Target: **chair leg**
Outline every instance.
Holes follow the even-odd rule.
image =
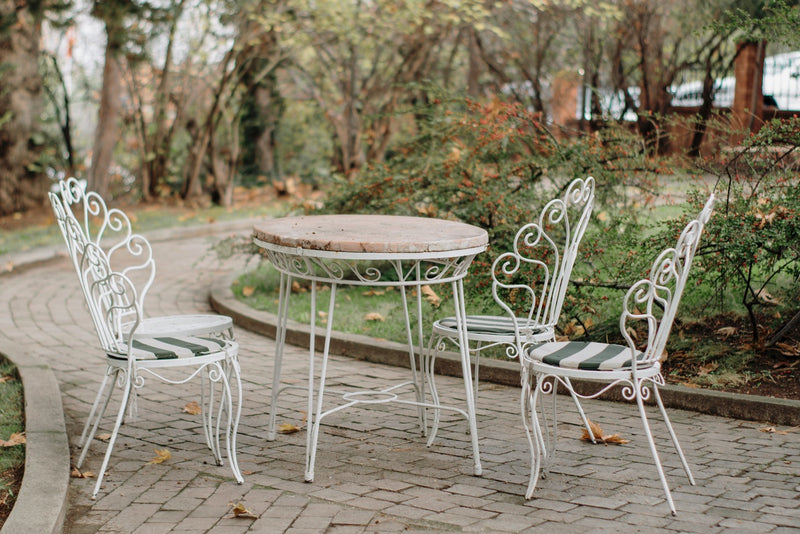
[[[575,404],[580,417],[583,424],[587,431],[591,441],[595,445],[597,442],[588,420],[584,412],[580,403],[579,399],[575,393],[572,385],[569,378],[567,377],[564,378],[566,386],[569,390]]]
[[[531,499],[540,475],[543,462],[547,455],[542,429],[537,417],[536,404],[538,399],[540,376],[533,377],[535,382],[532,387],[528,373],[523,373],[523,382],[520,402],[523,422],[529,446],[531,458],[531,464],[529,482],[525,495],[526,500]]]
[[[663,419],[683,466],[688,479],[689,479],[691,485],[695,485],[695,481],[691,472],[687,461],[680,445],[676,434],[672,426],[661,398],[657,386],[654,384],[652,389],[657,403],[661,412]]]
[[[226,436],[226,443],[228,459],[230,463],[233,474],[238,484],[242,484],[244,481],[238,463],[236,444],[237,440],[238,428],[242,407],[242,388],[240,372],[240,367],[236,358],[233,358],[226,362],[226,372],[223,383],[227,399],[228,411],[228,422]],[[234,405],[230,384],[229,382],[231,377],[230,372],[232,368],[236,384],[236,405]]]
[[[646,414],[645,408],[641,393],[641,387],[638,383],[636,386],[636,399],[644,429],[648,442],[655,465],[673,517],[677,514],[668,484],[667,483],[663,468],[658,455],[655,444]]]
[[[88,453],[89,448],[101,421],[106,411],[121,371],[116,369],[112,372],[108,372],[104,378],[89,416],[87,419],[79,444],[82,448],[81,453],[75,465],[78,469],[82,466]],[[99,411],[97,410],[103,391],[107,387],[109,387],[102,405]],[[111,380],[109,385],[109,376]],[[123,405],[123,414],[125,408]],[[90,431],[87,434],[89,427]]]
[[[103,397],[103,393],[107,385],[109,377],[113,374],[116,378],[117,372],[109,367],[107,369],[97,393],[89,414],[87,418],[80,437],[78,443],[77,443],[79,447],[83,447],[89,430],[95,417],[96,411],[100,403],[101,398]],[[106,404],[107,406],[107,399]]]
[[[132,386],[132,377],[126,376],[125,386],[124,384],[123,394],[113,430],[107,448],[101,467],[97,475],[97,480],[92,495],[93,500],[99,491],[108,465],[113,448],[119,432],[120,427],[124,418],[131,392]]]
[[[432,334],[427,351],[422,360],[423,366],[422,378],[423,388],[423,399],[425,395],[425,384],[429,382],[432,404],[438,407],[433,407],[433,418],[426,445],[430,448],[438,432],[438,428],[440,420],[439,398],[435,380],[435,362],[438,355],[440,346],[443,342],[443,338]]]

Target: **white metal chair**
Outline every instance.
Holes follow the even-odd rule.
[[[523,385],[521,403],[522,415],[531,451],[531,472],[525,499],[532,498],[542,466],[555,451],[556,441],[556,416],[554,403],[552,444],[549,452],[545,442],[545,433],[536,413],[536,402],[540,394],[554,394],[559,383],[566,386],[573,395],[582,398],[595,398],[619,385],[624,399],[636,401],[647,440],[672,514],[677,514],[655,445],[646,414],[644,403],[652,395],[659,408],[668,431],[690,483],[694,486],[694,480],[664,407],[657,387],[665,383],[660,371],[664,349],[703,229],[711,215],[714,199],[712,194],[698,217],[687,225],[680,236],[675,247],[666,249],[654,261],[648,277],[637,282],[627,291],[620,320],[620,331],[628,346],[593,342],[558,342],[534,346],[523,352]],[[592,394],[579,394],[573,389],[570,379],[580,379],[600,383]],[[637,332],[636,325],[644,325],[644,331]]]
[[[478,390],[480,352],[500,346],[508,358],[517,359],[526,347],[555,340],[555,329],[558,322],[580,243],[588,225],[595,199],[595,182],[593,177],[572,180],[562,197],[553,199],[546,204],[535,221],[521,227],[515,235],[513,249],[498,256],[492,264],[492,297],[505,313],[501,315],[468,315],[466,319],[467,337],[470,353],[474,354],[474,392]],[[427,353],[423,359],[425,381],[429,383],[434,404],[438,404],[438,396],[433,378],[435,360],[448,346],[448,342],[458,347],[458,329],[455,317],[447,317],[434,322]],[[436,436],[440,414],[436,409],[428,443],[432,443]],[[576,398],[577,409],[583,413]]]
[[[241,409],[241,385],[237,343],[233,339],[232,322],[229,317],[212,315],[171,316],[145,319],[143,312],[144,298],[155,277],[155,265],[150,244],[143,236],[132,233],[129,218],[120,210],[108,210],[99,195],[78,190],[69,190],[70,186],[82,187],[75,180],[61,183],[62,196],[50,192],[50,200],[74,266],[103,350],[106,354],[107,370],[78,443],[83,449],[76,466],[82,465],[116,385],[124,390],[119,411],[93,495],[99,491],[108,461],[127,407],[134,411],[136,393],[144,384],[145,376],[154,376],[168,383],[183,384],[200,374],[202,418],[206,441],[220,466],[222,462],[219,440],[220,422],[224,411],[227,416],[226,441],[229,461],[237,482],[243,482],[236,457],[236,436]],[[84,204],[84,224],[79,223],[69,207],[69,199]],[[108,230],[117,236],[105,251],[99,244]],[[216,424],[214,420],[215,390],[219,386],[222,390]],[[175,370],[188,367],[188,373],[176,378]],[[236,394],[231,391],[231,377],[235,380]]]

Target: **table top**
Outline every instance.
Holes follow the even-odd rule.
[[[340,215],[317,215],[267,219],[254,225],[253,237],[258,242],[283,248],[336,253],[405,254],[443,253],[482,250],[488,245],[488,234],[484,229],[464,223],[433,218],[386,215],[364,215],[344,214]]]

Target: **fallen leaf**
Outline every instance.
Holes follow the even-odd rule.
[[[765,427],[760,429],[761,432],[770,433],[780,435],[787,435],[792,432],[800,430],[800,427],[792,427],[788,429],[784,430],[778,430],[773,425],[769,427]]]
[[[70,474],[70,478],[78,478],[83,479],[95,477],[94,473],[90,471],[81,472],[77,467],[73,467],[73,468]]]
[[[202,409],[200,405],[195,401],[191,401],[185,405],[182,411],[191,415],[197,415],[202,413]]]
[[[300,427],[290,423],[280,423],[277,428],[277,432],[283,434],[291,434],[300,431]]]
[[[154,464],[154,465],[163,463],[171,458],[171,454],[169,450],[165,449],[155,449],[156,456],[152,459],[146,464]]]
[[[0,447],[10,447],[26,443],[26,439],[23,431],[22,433],[18,432],[13,432],[7,441],[0,439]]]
[[[385,291],[371,289],[362,293],[363,296],[379,296],[385,294]]]
[[[719,335],[723,336],[723,338],[727,338],[737,333],[737,329],[735,327],[731,326],[726,326],[728,327],[723,327],[716,330],[715,333]]]
[[[595,438],[595,443],[614,444],[624,444],[629,443],[629,440],[620,437],[619,434],[606,435],[600,426],[589,420],[587,420],[590,428]],[[591,438],[588,430],[584,428],[581,439],[582,440],[591,442]]]
[[[250,511],[246,509],[242,503],[238,503],[234,505],[233,503],[229,503],[231,507],[231,514],[223,517],[227,519],[231,518],[252,519],[258,519],[258,517]]]
[[[0,377],[0,383],[3,383],[14,379],[13,378],[12,376],[5,375],[7,376],[4,376]]]
[[[437,307],[441,304],[441,299],[430,286],[426,285],[421,287],[421,291],[424,297],[432,306]]]
[[[95,436],[95,439],[102,441],[108,441],[111,437],[111,433],[102,433]]]
[[[242,288],[242,295],[246,297],[248,297],[252,296],[255,291],[255,287],[251,286],[246,286]]]
[[[385,320],[383,316],[380,313],[376,312],[370,312],[372,313],[367,313],[364,317],[365,320],[370,321],[381,321],[381,322]]]
[[[709,374],[718,368],[718,364],[714,362],[710,362],[710,363],[700,366],[698,370],[698,376],[705,376]]]

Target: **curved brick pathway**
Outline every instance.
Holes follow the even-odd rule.
[[[675,455],[665,445],[662,455],[679,514],[671,518],[640,431],[637,412],[633,406],[587,401],[587,412],[607,430],[633,439],[627,446],[594,446],[575,439],[581,433],[568,400],[564,404],[559,454],[549,476],[540,482],[534,501],[523,501],[529,458],[518,414],[519,389],[484,384],[478,398],[478,417],[484,476],[472,477],[470,446],[463,419],[446,414],[438,442],[428,450],[416,431],[415,411],[395,405],[346,410],[328,418],[320,440],[315,483],[303,483],[305,432],[280,436],[276,442],[265,442],[267,397],[274,341],[238,328],[246,397],[239,437],[239,462],[246,475],[243,486],[234,483],[227,466],[214,466],[204,443],[198,417],[181,412],[185,404],[200,397],[195,387],[148,383],[139,399],[139,417],[124,424],[104,486],[96,501],[90,500],[93,479],[71,479],[66,534],[123,532],[141,534],[174,533],[467,531],[476,532],[684,532],[708,534],[718,532],[798,532],[800,522],[800,432],[765,433],[764,424],[726,419],[677,410],[671,412],[698,484],[689,487]],[[60,385],[73,458],[77,457],[76,441],[104,368],[73,271],[64,259],[0,278],[0,304],[14,326],[0,333],[0,347],[14,344],[48,357]],[[236,263],[220,264],[207,253],[209,239],[198,237],[154,243],[159,273],[148,299],[148,315],[209,312],[208,286],[215,277],[242,267]],[[370,388],[407,376],[402,369],[333,357],[330,370],[331,382]],[[304,382],[306,351],[290,347],[284,359],[286,380]],[[279,422],[302,423],[303,395],[287,392],[280,407]],[[227,519],[230,502],[242,502],[258,519]],[[460,379],[442,377],[439,382],[442,395],[459,397]],[[105,444],[97,442],[84,469],[98,469]],[[172,459],[161,465],[147,465],[156,448],[171,450]]]

